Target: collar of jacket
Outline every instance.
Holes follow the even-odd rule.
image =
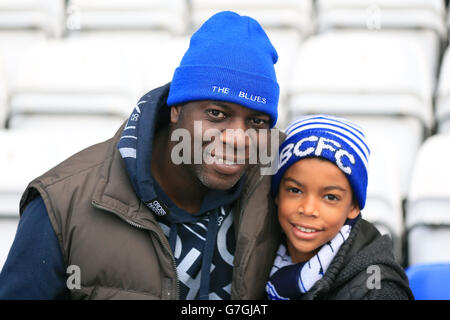
[[[386,279],[397,283],[405,288],[405,292],[409,291],[405,274],[397,262],[392,252],[392,245],[387,235],[381,236],[377,229],[371,224],[363,219],[359,219],[353,227],[349,237],[342,246],[333,260],[323,278],[318,281],[302,298],[304,300],[326,299],[327,295],[334,291],[347,285],[350,280],[359,274],[364,273],[366,276],[362,278],[365,281],[367,277],[367,270],[368,266],[377,265],[382,267],[381,277],[380,281]],[[361,292],[368,291],[365,283],[358,283]]]

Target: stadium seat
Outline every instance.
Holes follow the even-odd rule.
[[[324,113],[350,117],[358,117],[373,135],[381,135],[387,144],[392,144],[393,153],[387,155],[396,159],[400,180],[401,195],[406,195],[413,160],[418,147],[424,138],[431,130],[433,124],[432,105],[433,80],[431,66],[422,50],[408,39],[385,37],[377,33],[350,31],[347,32],[330,32],[313,37],[304,42],[298,52],[293,67],[292,76],[288,90],[288,100],[289,118],[294,118],[305,114]]]
[[[60,162],[77,152],[92,145],[103,141],[113,136],[118,127],[112,132],[107,132],[96,126],[87,126],[91,123],[84,123],[86,130],[80,131],[73,131],[67,128],[63,129],[61,128],[68,123],[61,124],[61,127],[49,128],[38,130],[29,129],[25,130],[18,129],[0,130],[0,144],[2,148],[0,155],[0,216],[16,216],[18,213],[20,196],[30,181],[42,174]]]
[[[440,133],[450,133],[450,51],[448,48],[445,52],[442,62],[440,74],[438,84],[436,98],[436,108],[435,115],[437,124],[437,128]]]
[[[290,83],[291,111],[311,112],[346,113],[351,114],[396,115],[411,116],[422,122],[425,127],[430,128],[432,124],[432,108],[431,104],[433,83],[430,67],[422,50],[408,39],[388,38],[376,33],[368,32],[334,32],[319,35],[309,39],[302,44],[293,66],[294,70]]]
[[[427,139],[421,147],[416,158],[413,170],[406,206],[406,214],[405,221],[407,230],[408,250],[408,257],[410,265],[422,263],[450,261],[450,252],[448,249],[448,243],[450,243],[450,191],[448,187],[448,181],[450,181],[450,170],[448,165],[450,162],[450,134],[437,134]]]
[[[64,30],[65,12],[65,0],[0,0],[0,29],[20,29],[41,30],[50,36],[57,37],[61,36]]]
[[[7,88],[5,78],[5,74],[3,61],[1,53],[0,54],[0,130],[4,127],[6,119],[6,116],[8,112],[7,107]]]
[[[367,136],[370,149],[369,170],[367,196],[366,206],[361,213],[364,219],[373,223],[381,233],[389,235],[393,241],[394,250],[398,263],[402,262],[403,257],[402,252],[403,227],[402,198],[398,178],[396,174],[396,164],[384,155],[390,151],[383,141],[376,141],[374,136]]]
[[[31,115],[17,115],[11,118],[9,124],[9,130],[14,130],[18,132],[27,133],[31,136],[36,132],[43,132],[61,135],[67,135],[72,136],[78,132],[88,132],[94,140],[92,142],[99,142],[111,138],[118,129],[124,120],[118,117],[101,115],[75,115],[53,114],[35,114]],[[132,107],[130,107],[130,114],[132,110]]]
[[[450,300],[450,261],[446,263],[432,264],[419,264],[410,266],[406,271],[410,283],[410,287],[416,300]]]
[[[154,0],[150,1],[146,0],[69,0],[68,7],[68,14],[67,27],[73,31],[84,30],[115,30],[128,29],[141,30],[162,29],[178,35],[187,33],[187,0]]]
[[[34,47],[46,41],[48,37],[45,33],[39,30],[0,30],[0,55],[4,63],[4,78],[7,84],[10,84],[17,75],[20,63],[23,57]]]
[[[264,28],[272,29],[270,28],[294,29],[304,36],[311,34],[314,30],[314,10],[313,1],[309,0],[281,0],[277,1],[261,0],[230,0],[226,1],[210,0],[191,0],[191,24],[194,29],[198,28],[203,22],[213,14],[219,11],[226,10],[234,11],[242,15],[247,15],[252,17],[259,21]]]
[[[96,43],[94,38],[88,42],[76,39],[64,40],[50,40],[33,48],[22,59],[17,76],[11,84],[9,97],[11,117],[21,114],[84,114],[116,116],[125,119],[129,114],[132,106],[137,101],[140,79],[132,72],[132,68],[128,68],[128,62],[117,52],[101,44]]]
[[[446,25],[446,9],[444,0],[379,0],[375,1],[371,0],[317,0],[318,22],[318,26],[319,30],[350,28],[371,29],[422,29],[431,30],[438,35],[440,39],[444,40],[447,34]]]
[[[278,54],[278,60],[275,66],[276,75],[280,90],[280,94],[278,108],[278,115],[277,128],[284,129],[289,125],[288,112],[288,92],[289,82],[292,77],[292,61],[294,60],[302,41],[302,37],[294,30],[286,30],[268,29],[267,33]]]

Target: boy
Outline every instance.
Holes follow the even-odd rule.
[[[303,118],[294,122],[287,130],[287,138],[280,147],[278,172],[272,177],[272,191],[278,211],[278,218],[285,235],[285,242],[280,245],[266,288],[269,299],[300,299],[305,300],[324,299],[414,299],[409,287],[407,278],[403,270],[395,261],[390,238],[386,236],[381,236],[374,226],[361,218],[360,210],[364,208],[366,199],[368,158],[370,152],[364,135],[359,127],[344,119],[322,115]]]

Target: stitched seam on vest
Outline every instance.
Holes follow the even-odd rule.
[[[128,292],[137,294],[141,294],[154,297],[161,298],[161,296],[159,295],[144,291],[131,290],[117,287],[109,286],[95,285],[91,285],[93,286],[82,286],[81,291],[88,294],[89,295],[93,293],[95,289],[95,292],[98,291],[98,288],[107,289],[111,289],[123,292]],[[85,290],[89,289],[92,288],[92,290],[90,293]],[[78,290],[72,290],[75,292]]]
[[[74,173],[72,173],[69,175],[67,175],[57,180],[47,184],[43,184],[44,188],[46,188],[70,178],[83,173],[86,171],[99,166],[103,164],[110,156],[102,160],[101,161],[101,162],[95,164],[89,167],[81,169],[81,170]],[[39,179],[41,178],[37,178],[41,181],[43,181]]]

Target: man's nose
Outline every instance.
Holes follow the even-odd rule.
[[[251,139],[247,132],[247,127],[245,121],[242,119],[235,119],[234,121],[230,122],[228,126],[221,132],[221,142],[226,145],[227,148],[231,148],[239,150],[241,149],[246,150],[250,145]]]

